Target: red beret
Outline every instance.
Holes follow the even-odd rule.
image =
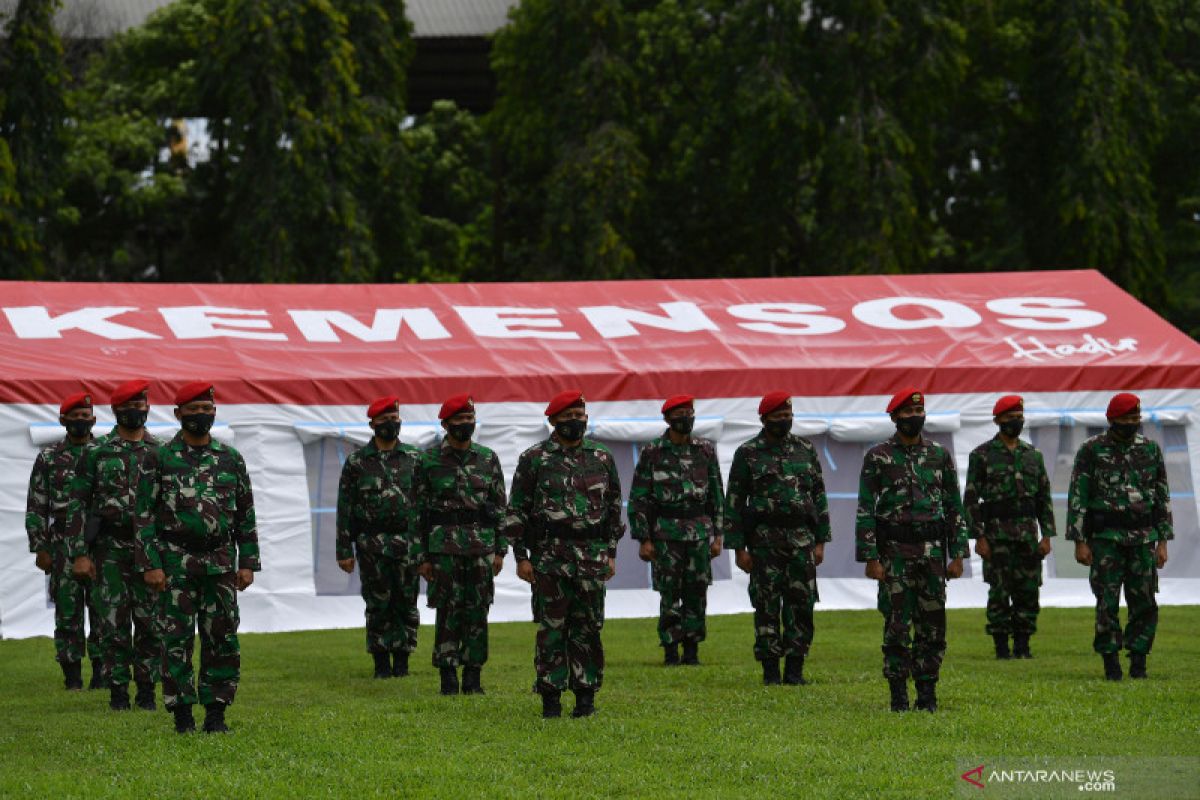
[[[1140,408],[1140,401],[1138,397],[1131,393],[1120,393],[1113,396],[1107,408],[1106,417],[1111,420],[1125,415]]]
[[[887,407],[887,412],[889,415],[899,410],[911,405],[924,404],[925,397],[918,389],[911,387],[907,387],[902,390],[893,396]]]
[[[118,385],[111,396],[111,405],[115,407],[146,393],[149,386],[149,381],[144,379],[134,379]]]
[[[471,395],[467,393],[463,393],[451,397],[445,400],[441,407],[438,416],[439,420],[444,420],[449,418],[460,412],[467,411],[474,411],[473,401]]]
[[[393,411],[398,411],[399,397],[394,395],[379,398],[372,402],[367,410],[367,415],[369,419],[373,419],[379,415]]]
[[[181,406],[198,399],[215,400],[214,383],[203,381],[194,381],[186,384],[179,388],[174,396],[174,402],[176,406]]]
[[[676,408],[685,406],[692,407],[694,398],[689,395],[677,395],[669,398],[663,403],[661,411],[665,414]]]
[[[60,406],[60,415],[64,415],[75,408],[92,408],[92,403],[91,394],[84,392],[69,395],[64,399]]]
[[[785,404],[790,405],[790,394],[782,391],[775,391],[764,396],[760,402],[758,409],[759,416],[763,416],[776,410]]]
[[[575,389],[571,389],[562,392],[555,396],[549,403],[544,412],[546,417],[551,417],[568,408],[576,406],[585,406],[585,401],[581,390]]]
[[[993,416],[997,417],[1011,410],[1018,409],[1023,410],[1023,397],[1016,395],[1007,395],[1000,398],[993,407]]]

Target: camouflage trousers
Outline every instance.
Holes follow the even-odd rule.
[[[365,605],[366,648],[369,653],[392,652],[400,651],[411,653],[416,647],[420,616],[418,605],[420,582],[416,564],[406,558],[400,558],[365,551],[360,548],[357,553],[362,595]]]
[[[132,678],[137,684],[158,683],[163,667],[163,647],[161,627],[162,598],[145,584],[142,574],[135,569],[131,553],[120,551],[100,551],[95,557],[97,576],[95,591],[97,609],[101,617],[100,645],[104,660],[104,676],[114,685],[128,684]]]
[[[1097,653],[1117,653],[1123,648],[1132,653],[1147,654],[1151,651],[1157,628],[1158,609],[1155,597],[1157,590],[1157,574],[1153,544],[1125,545],[1110,540],[1093,539],[1089,542],[1092,552],[1092,565],[1090,569],[1090,585],[1097,600],[1096,607],[1094,649]],[[1128,609],[1128,623],[1123,632],[1120,625],[1119,604],[1122,585]]]
[[[81,661],[86,650],[87,657],[104,669],[100,638],[101,619],[96,603],[96,591],[92,584],[75,580],[71,575],[72,561],[67,558],[65,548],[56,548],[53,555],[49,584],[50,598],[55,607],[54,620],[54,640],[57,662],[62,663],[76,663]],[[87,618],[88,631],[85,639],[85,610]]]
[[[1042,558],[1037,551],[1037,543],[1021,540],[1002,540],[988,539],[991,552],[989,559],[983,562],[983,579],[989,586],[986,615],[987,621],[986,630],[987,634],[1030,635],[1036,632],[1039,607],[1039,591],[1042,581]]]
[[[652,566],[652,586],[660,595],[658,630],[661,644],[665,647],[687,641],[701,642],[706,638],[706,616],[707,590],[712,580],[710,553],[707,540],[693,541],[655,540],[655,556]]]
[[[883,641],[883,674],[885,678],[907,678],[910,674],[916,680],[937,680],[946,647],[946,580],[945,563],[939,558],[893,556],[880,558],[885,570],[885,579],[879,584],[878,607],[884,618]]]
[[[181,569],[168,570],[168,581],[164,605],[164,621],[165,665],[163,673],[163,700],[168,709],[181,705],[208,704],[214,702],[233,704],[240,676],[240,649],[237,632],[240,621],[236,587],[236,572],[217,574],[189,574]],[[197,630],[200,638],[199,692],[197,693],[192,657]]]
[[[436,609],[435,640],[432,658],[433,666],[482,666],[488,659],[488,637],[487,618],[494,591],[491,554],[477,556],[432,554],[429,558],[433,569],[433,578],[428,587],[428,606]]]
[[[604,658],[601,636],[604,618],[605,584],[600,578],[553,575],[535,571],[534,586],[538,603],[536,616],[538,623],[534,658],[538,690],[599,689],[602,683]]]
[[[761,660],[791,655],[806,656],[814,637],[813,608],[819,598],[812,549],[752,548],[753,567],[751,571],[749,592],[754,611],[755,640],[754,653],[756,660]]]

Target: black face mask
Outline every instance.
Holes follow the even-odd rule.
[[[388,442],[394,441],[398,439],[401,428],[401,421],[390,420],[378,423],[374,429],[374,433],[381,441]]]
[[[191,434],[198,436],[206,435],[210,430],[215,421],[216,413],[194,413],[190,414],[181,415],[180,419],[184,430]]]
[[[898,431],[903,435],[910,438],[918,436],[922,430],[926,419],[924,415],[897,419],[895,424]]]
[[[459,442],[466,442],[470,440],[474,432],[476,427],[475,423],[458,423],[447,426],[447,431],[450,437]]]
[[[764,421],[763,426],[767,433],[773,437],[778,438],[782,438],[791,432],[793,422],[790,418],[785,420],[776,420]]]
[[[74,419],[72,420],[67,420],[64,425],[69,436],[73,438],[84,438],[88,436],[94,425],[95,420]]]
[[[695,418],[691,416],[685,416],[668,419],[669,428],[679,434],[688,435],[693,431]]]
[[[587,429],[587,420],[579,419],[571,419],[560,422],[555,425],[555,431],[560,439],[569,442],[574,442],[582,439]]]
[[[143,428],[148,417],[148,410],[130,409],[121,409],[114,412],[118,425],[128,430],[137,430]]]
[[[1000,430],[1006,437],[1015,438],[1022,432],[1024,423],[1024,418],[1015,418],[1003,422],[998,425]]]
[[[1120,423],[1112,422],[1111,429],[1117,437],[1123,440],[1128,441],[1132,440],[1140,430],[1141,423]]]

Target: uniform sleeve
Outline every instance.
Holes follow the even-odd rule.
[[[151,457],[147,457],[140,466],[135,494],[135,501],[133,518],[134,528],[134,559],[136,570],[143,572],[162,568],[161,553],[158,546],[157,507],[160,489],[160,466],[161,462],[160,449],[156,449]]]
[[[1091,448],[1085,443],[1077,453],[1074,461],[1068,494],[1066,539],[1073,541],[1086,541],[1084,526],[1085,518],[1090,498],[1090,487],[1092,460]]]
[[[234,536],[238,551],[238,568],[260,571],[261,567],[259,546],[256,525],[256,518],[251,481],[243,458],[238,454],[237,463],[238,477],[236,495],[236,505]]]
[[[634,540],[641,541],[652,538],[653,534],[652,525],[655,509],[653,490],[653,458],[654,448],[646,447],[641,450],[634,472],[629,499],[629,520],[631,536]]]
[[[352,546],[353,538],[353,521],[356,501],[357,485],[356,459],[347,458],[343,465],[339,479],[336,518],[335,557],[339,561],[351,558],[355,555]]]
[[[1039,472],[1036,502],[1038,510],[1037,514],[1042,537],[1054,537],[1056,533],[1056,522],[1054,514],[1052,491],[1050,482],[1041,451],[1034,451],[1037,455]]]
[[[606,449],[605,454],[605,464],[608,475],[608,483],[605,495],[606,512],[604,517],[608,535],[608,554],[610,558],[615,558],[618,543],[624,534],[625,526],[621,519],[622,505],[623,501],[619,475],[614,457]]]
[[[423,458],[422,452],[413,447],[410,457],[411,461],[408,477],[408,501],[405,511],[405,522],[407,537],[410,541],[411,555],[415,556],[418,560],[424,556],[420,539],[421,513],[421,497],[424,493],[418,481],[418,472],[420,471]]]
[[[942,494],[944,501],[943,515],[949,526],[948,535],[949,559],[964,558],[970,556],[968,529],[962,502],[955,463],[949,451],[944,451],[945,464],[942,476],[943,485]]]
[[[1156,474],[1154,484],[1151,488],[1151,495],[1153,499],[1153,513],[1155,518],[1154,531],[1154,538],[1158,540],[1169,540],[1174,538],[1173,531],[1173,521],[1170,504],[1170,494],[1164,458],[1162,449],[1154,442],[1154,453],[1156,461]]]
[[[706,497],[706,510],[712,519],[714,536],[722,536],[724,529],[725,499],[719,462],[714,445],[711,452],[708,467],[708,489]]]
[[[879,556],[877,540],[875,509],[875,500],[879,496],[880,482],[877,460],[869,451],[864,460],[860,475],[858,504],[856,514],[855,543],[855,557],[858,562],[877,560]]]
[[[427,453],[419,457],[414,468],[412,483],[413,506],[415,510],[414,527],[410,528],[410,557],[417,562],[424,561],[429,551],[429,535],[430,531],[428,507],[430,499],[427,483],[427,477],[430,466],[427,462],[430,457]],[[339,498],[341,488],[339,485]]]
[[[535,489],[536,475],[534,458],[527,450],[521,456],[513,478],[511,493],[504,522],[504,534],[512,546],[515,558],[519,561],[529,559],[529,554],[525,537],[530,521],[530,514]]]
[[[488,488],[488,511],[495,514],[503,521],[507,506],[507,501],[504,484],[503,472],[497,455],[493,452],[490,457],[489,469],[491,477]],[[502,556],[507,555],[509,543],[504,524],[498,524],[496,530],[495,554]]]
[[[812,500],[817,519],[815,533],[816,542],[822,543],[831,541],[831,529],[827,495],[823,478],[823,473],[819,461],[814,458],[813,462]]]
[[[88,517],[91,511],[92,499],[97,470],[99,448],[89,449],[81,462],[80,468],[71,483],[65,531],[68,558],[72,560],[80,556],[88,554],[85,532]]]
[[[728,549],[738,550],[746,548],[746,540],[744,528],[745,512],[751,487],[751,479],[744,449],[740,448],[736,452],[731,467],[723,521],[725,532],[724,546]]]
[[[986,458],[976,449],[970,453],[965,488],[963,496],[963,506],[972,537],[978,539],[983,538],[985,534],[985,519],[980,506],[982,500],[981,490],[986,484]]]
[[[32,467],[28,486],[25,525],[29,543],[29,552],[49,551],[49,533],[48,526],[50,519],[49,471],[44,452],[39,452]]]

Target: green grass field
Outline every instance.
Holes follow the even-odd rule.
[[[937,797],[962,794],[961,765],[1047,756],[1081,767],[1097,757],[1193,757],[1200,753],[1200,607],[1164,607],[1148,681],[1106,683],[1091,648],[1091,610],[1045,609],[1032,661],[997,662],[992,658],[981,611],[951,611],[948,655],[939,687],[940,713],[890,714],[880,667],[880,618],[876,612],[819,612],[807,687],[763,687],[751,652],[752,624],[746,615],[713,617],[699,667],[662,668],[652,620],[613,620],[604,629],[608,665],[595,719],[542,721],[538,697],[531,694],[534,625],[522,623],[492,625],[492,661],[483,673],[487,696],[442,698],[429,656],[433,630],[423,627],[411,678],[373,681],[360,630],[242,636],[243,683],[229,716],[231,736],[175,735],[167,712],[109,712],[106,692],[66,693],[47,638],[0,642],[0,796],[96,798],[362,796],[713,797]]]

